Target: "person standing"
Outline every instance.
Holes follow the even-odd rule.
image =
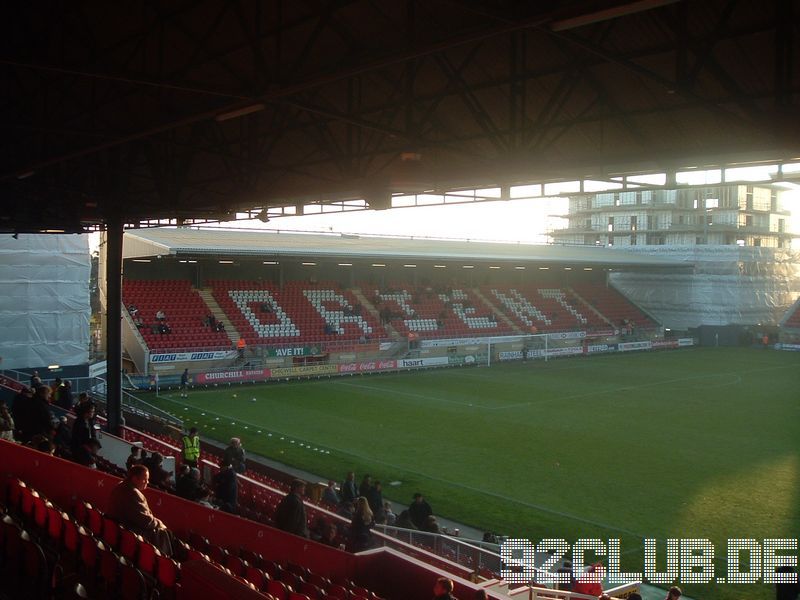
[[[183,436],[182,440],[183,452],[183,462],[191,467],[197,468],[200,454],[200,442],[197,427],[192,427],[187,434]]]
[[[4,401],[0,400],[0,439],[2,439],[13,442],[14,441],[14,432],[15,426],[14,421]]]
[[[323,490],[322,499],[323,501],[333,506],[338,506],[340,502],[339,496],[335,488],[335,483],[333,480],[329,480],[328,484],[324,491]]]
[[[88,443],[92,439],[96,439],[96,431],[93,425],[95,414],[94,406],[86,403],[81,409],[77,411],[76,418],[72,425],[71,440],[71,450],[74,457],[81,447]]]
[[[225,449],[223,457],[223,464],[230,463],[237,474],[243,474],[246,470],[245,452],[241,444],[240,438],[236,437],[231,438],[229,446]]]
[[[15,400],[14,413],[14,419],[21,436],[20,441],[27,444],[35,435],[43,435],[49,439],[52,428],[52,415],[50,411],[50,388],[43,385],[35,389],[32,397],[28,398],[20,406],[20,415],[16,414],[18,400]]]
[[[350,530],[350,552],[357,552],[365,550],[372,546],[372,534],[371,530],[375,524],[373,513],[366,498],[360,496],[356,501],[354,513],[351,523]]]
[[[238,514],[238,485],[237,476],[230,463],[223,461],[218,472],[213,480],[214,494],[221,510],[233,514]]]
[[[189,377],[188,368],[185,368],[181,376],[180,391],[180,397],[184,398],[188,398],[188,389]]]
[[[307,519],[303,497],[305,490],[305,482],[298,479],[292,481],[290,491],[283,499],[276,509],[274,520],[278,528],[302,537],[309,538],[309,533]]]
[[[372,486],[372,479],[369,474],[365,474],[359,486],[358,491],[358,496],[367,498],[370,490]]]
[[[385,517],[383,505],[384,503],[382,493],[382,485],[380,481],[375,481],[369,490],[367,497],[368,502],[376,523],[385,523]]]
[[[351,471],[347,473],[346,478],[341,487],[341,503],[350,502],[354,502],[357,497],[358,497],[355,482],[355,473]]]
[[[428,519],[433,513],[431,506],[425,500],[421,493],[415,493],[413,497],[413,501],[408,509],[411,520],[413,522],[417,529],[424,529],[427,523]]]
[[[56,377],[54,381],[51,385],[51,391],[50,400],[51,404],[59,406],[59,396],[63,387],[63,382],[60,377]]]
[[[67,380],[66,379],[60,387],[55,403],[56,405],[65,410],[71,410],[74,402],[72,391],[71,381]]]

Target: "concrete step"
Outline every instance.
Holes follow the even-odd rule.
[[[484,295],[479,288],[472,288],[472,292],[488,306],[498,318],[508,325],[516,334],[525,334],[503,311],[498,309],[491,299]]]
[[[350,290],[357,299],[360,304],[375,318],[378,323],[380,323],[380,314],[376,307],[373,304],[359,288],[351,288]],[[397,341],[402,337],[388,322],[382,325],[386,331],[393,340]]]
[[[225,328],[225,333],[234,345],[239,341],[241,334],[235,328],[226,315],[213,296],[210,288],[200,288],[196,290],[205,303],[209,310],[210,314],[216,318],[218,322],[222,322]]]
[[[583,305],[593,312],[605,321],[611,328],[611,329],[615,329],[615,325],[604,315],[595,307],[573,289],[571,288],[567,288],[569,292],[583,303]]]

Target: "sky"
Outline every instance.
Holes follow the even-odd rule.
[[[552,216],[567,214],[568,200],[564,198],[537,198],[533,199],[475,203],[466,205],[452,205],[398,208],[381,211],[372,210],[274,218],[267,225],[258,221],[242,221],[223,224],[223,226],[298,231],[331,232],[447,238],[544,244],[548,242],[547,232],[561,225],[562,220]]]
[[[566,225],[566,220],[557,217],[567,215],[568,199],[563,197],[528,197],[523,199],[389,209],[382,211],[368,210],[270,218],[266,224],[258,220],[228,222],[214,226],[277,231],[332,232],[341,233],[427,237],[544,244],[550,242],[548,232]],[[781,193],[783,207],[792,211],[789,227],[791,231],[800,232],[800,185],[788,182]],[[719,180],[708,181],[708,177],[719,177],[719,171],[699,171],[684,174],[687,179],[681,183],[714,184]],[[97,250],[99,237],[96,233],[90,236],[90,250]],[[800,241],[795,241],[793,247],[800,247]],[[756,180],[763,174],[756,174]],[[524,192],[522,185],[518,191]]]

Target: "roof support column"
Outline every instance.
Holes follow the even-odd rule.
[[[113,434],[118,435],[124,422],[122,415],[122,340],[121,329],[122,307],[121,289],[122,273],[123,224],[121,216],[115,215],[107,219],[106,242],[106,302],[107,314],[106,318],[107,328],[106,336],[107,344],[107,385],[106,394],[108,426],[108,431]]]

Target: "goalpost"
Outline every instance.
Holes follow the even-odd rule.
[[[494,360],[501,361],[512,361],[519,360],[524,361],[536,359],[544,359],[546,362],[549,358],[551,346],[548,334],[530,334],[522,336],[518,336],[507,341],[487,342],[487,359],[486,366],[491,366]]]

